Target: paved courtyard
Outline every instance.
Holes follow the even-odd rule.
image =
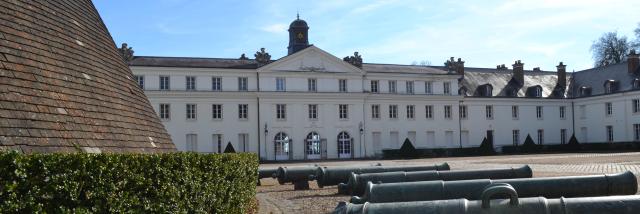
[[[542,177],[599,174],[608,173],[617,173],[629,170],[638,176],[640,172],[640,151],[632,153],[575,153],[531,155],[516,155],[446,158],[419,159],[409,160],[367,160],[345,161],[328,161],[318,162],[261,164],[260,168],[275,168],[279,166],[298,166],[311,165],[315,163],[324,166],[371,165],[378,163],[385,165],[409,165],[432,164],[448,162],[452,170],[515,167],[527,164],[532,168],[534,177]],[[310,182],[311,190],[301,191],[293,191],[293,185],[279,185],[276,180],[269,178],[261,179],[262,185],[257,187],[257,197],[260,204],[259,213],[327,213],[332,211],[339,201],[349,201],[349,196],[338,195],[336,186],[319,189],[315,182]]]

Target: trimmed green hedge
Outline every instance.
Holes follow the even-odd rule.
[[[14,152],[2,152],[0,156],[0,213],[33,213],[37,212],[54,213],[228,213],[244,213],[247,206],[255,196],[257,178],[258,160],[257,155],[248,153],[232,154],[197,154],[193,153],[149,154],[43,154],[25,155]]]

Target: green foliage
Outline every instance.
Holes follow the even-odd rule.
[[[485,138],[484,136],[483,141],[482,141],[478,150],[480,154],[485,155],[491,155],[496,153],[494,148],[493,146],[493,142],[489,141],[486,136]]]
[[[0,213],[243,213],[255,195],[256,173],[258,166],[257,155],[248,153],[234,154],[206,154],[184,153],[158,154],[43,154],[25,155],[14,152],[2,152],[0,156]]]
[[[224,151],[224,153],[235,153],[235,150],[232,144],[230,143],[228,143]]]
[[[530,135],[528,134],[523,144],[522,149],[523,152],[537,152],[540,150],[540,146],[535,144]]]
[[[411,141],[407,138],[406,138],[401,147],[399,150],[399,155],[403,158],[416,158],[420,156],[415,147],[413,146]]]

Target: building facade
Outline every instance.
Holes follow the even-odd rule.
[[[290,26],[289,55],[273,61],[263,49],[255,54],[255,60],[243,56],[238,59],[163,57],[135,56],[129,65],[179,150],[212,153],[222,152],[230,145],[238,152],[257,152],[263,160],[333,159],[373,157],[381,155],[383,149],[398,149],[406,139],[417,148],[445,148],[478,147],[485,137],[499,150],[501,146],[522,144],[528,135],[538,144],[566,144],[574,133],[580,142],[630,142],[640,140],[640,103],[638,55],[632,52],[627,62],[602,68],[586,70],[567,74],[565,65],[559,64],[556,71],[524,70],[524,63],[516,61],[511,70],[502,65],[492,68],[473,68],[464,66],[464,61],[451,59],[442,66],[427,66],[363,63],[359,53],[340,59],[308,43],[308,27],[305,21],[297,19]]]

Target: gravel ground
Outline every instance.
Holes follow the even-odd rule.
[[[276,168],[280,166],[299,166],[316,164],[326,166],[372,165],[378,163],[389,166],[396,165],[413,165],[434,164],[448,162],[452,170],[516,167],[528,164],[532,169],[535,177],[544,177],[616,173],[627,171],[632,171],[635,175],[640,175],[640,153],[576,153],[532,155],[516,155],[446,158],[419,159],[409,160],[364,160],[332,161],[293,163],[281,163],[261,164],[260,168]],[[280,185],[272,178],[261,179],[262,186],[257,186],[257,198],[259,202],[259,213],[331,213],[339,201],[348,201],[350,197],[337,194],[336,186],[331,187],[319,188],[315,182],[310,182],[310,190],[294,191],[292,184]]]

